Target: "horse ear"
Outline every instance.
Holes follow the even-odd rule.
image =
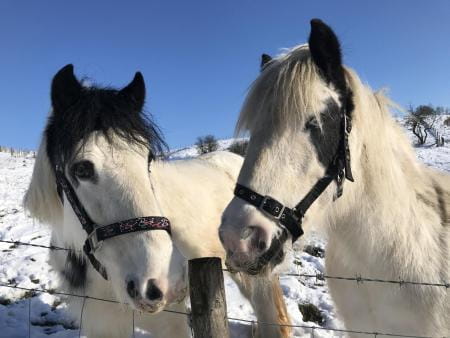
[[[263,70],[266,65],[271,61],[272,61],[272,57],[270,55],[266,54],[262,54],[261,57],[260,69]]]
[[[28,210],[32,217],[40,221],[40,222],[52,225],[60,223],[62,216],[63,207],[58,195],[56,185],[56,179],[47,154],[46,138],[44,134],[37,155],[30,184],[25,194],[23,202],[24,208]]]
[[[68,64],[56,73],[52,81],[51,90],[51,97],[53,109],[56,112],[63,112],[66,110],[77,101],[80,95],[82,87],[76,78],[73,71],[73,64]]]
[[[143,76],[140,71],[136,73],[132,81],[124,88],[119,92],[123,95],[128,99],[132,101],[138,111],[142,110],[145,100],[146,91],[145,86],[145,82]]]
[[[342,64],[342,58],[339,40],[331,28],[319,19],[311,19],[311,31],[308,43],[311,55],[314,62],[321,72],[327,82],[332,83],[339,89],[345,88],[345,83],[344,70]]]

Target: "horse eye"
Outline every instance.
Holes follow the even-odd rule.
[[[85,160],[84,161],[80,161],[73,164],[71,168],[71,171],[74,176],[79,179],[84,180],[88,180],[93,178],[95,174],[94,165],[91,161]]]
[[[315,117],[311,117],[305,124],[305,129],[309,130],[314,129],[319,129],[319,125],[317,119]]]

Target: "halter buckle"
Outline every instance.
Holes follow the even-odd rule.
[[[343,116],[344,124],[344,132],[347,136],[350,135],[351,129],[351,125],[349,123],[349,119],[347,115],[348,114],[344,114]]]
[[[273,198],[269,196],[264,196],[263,200],[260,206],[259,205],[259,209],[273,218],[277,220],[279,220],[283,214],[284,210],[285,210],[285,206]]]
[[[93,253],[102,246],[103,241],[98,241],[97,232],[95,228],[88,236],[87,240],[91,249],[92,254]]]

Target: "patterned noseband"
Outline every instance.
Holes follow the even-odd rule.
[[[62,203],[64,200],[62,197],[62,191],[64,193],[87,235],[83,248],[84,252],[93,266],[106,281],[108,278],[105,267],[95,258],[94,253],[100,246],[104,240],[114,237],[134,232],[154,230],[164,230],[171,234],[171,229],[170,222],[166,217],[157,216],[141,217],[118,222],[112,224],[101,226],[96,224],[90,217],[78,198],[69,182],[65,176],[62,166],[57,165],[55,169],[57,187]]]

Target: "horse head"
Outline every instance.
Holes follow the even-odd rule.
[[[109,279],[117,299],[130,304],[136,309],[152,312],[159,311],[167,304],[177,301],[185,294],[185,260],[173,245],[169,231],[149,226],[148,219],[138,224],[149,231],[136,231],[136,224],[128,220],[141,220],[147,216],[162,216],[150,186],[149,165],[153,157],[163,149],[164,143],[156,126],[143,112],[145,97],[145,83],[142,75],[138,72],[130,84],[120,90],[94,86],[84,87],[73,74],[73,65],[67,65],[54,76],[51,88],[51,99],[53,108],[46,127],[38,154],[31,184],[25,198],[25,205],[35,218],[52,225],[53,236],[61,245],[75,249],[70,255],[71,262],[89,265],[88,257],[82,251],[88,235],[83,219],[88,218],[94,229],[102,228],[103,234],[112,229],[104,227],[115,223],[120,235],[102,241],[91,253],[101,267],[103,276]],[[91,268],[93,275],[77,276],[71,281],[71,273],[63,270],[63,275],[73,287],[81,287],[91,279],[100,276]],[[75,264],[66,265],[66,269]]]
[[[295,47],[286,53],[273,59],[263,54],[260,74],[252,86],[240,114],[237,130],[250,132],[250,139],[246,157],[238,179],[235,196],[224,212],[220,229],[220,237],[228,253],[227,261],[230,268],[256,274],[270,270],[284,261],[291,244],[302,234],[301,225],[308,229],[308,224],[323,222],[324,211],[340,193],[344,177],[352,180],[349,164],[347,136],[353,104],[352,93],[347,82],[338,40],[332,29],[318,19],[311,20],[311,31],[308,44]]]

